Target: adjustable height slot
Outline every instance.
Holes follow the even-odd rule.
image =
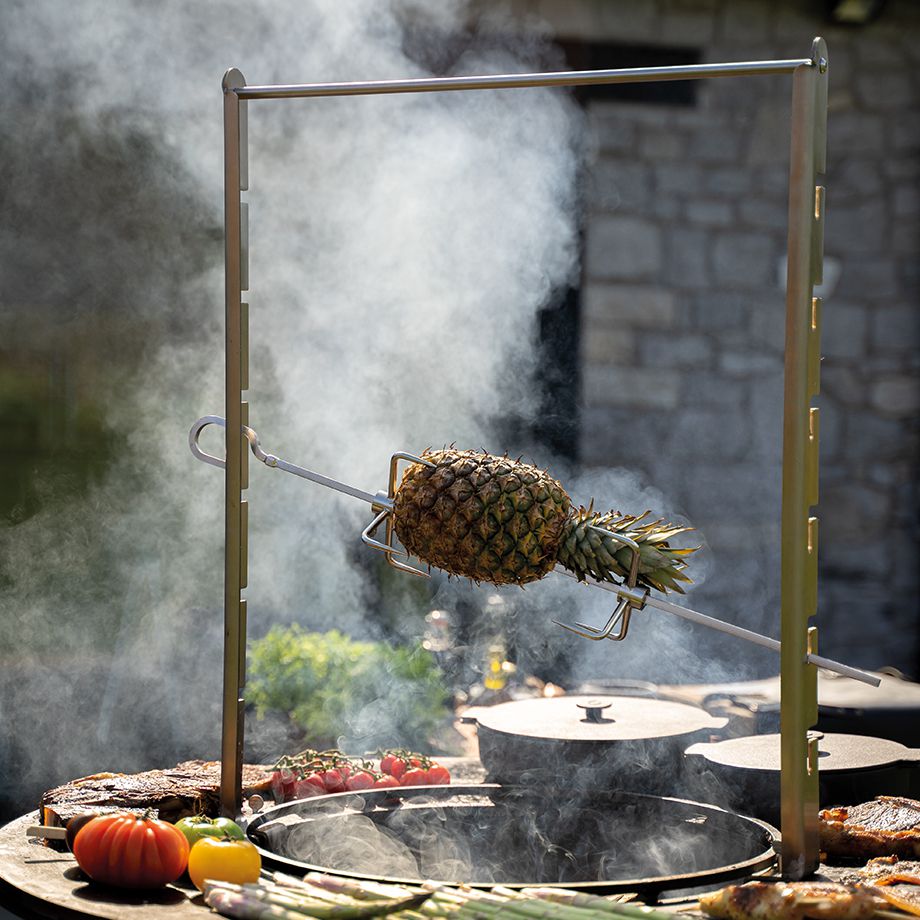
[[[808,488],[808,506],[814,506],[818,504],[819,496],[819,435],[820,410],[816,408],[809,408],[809,427],[807,447],[806,472]]]
[[[818,297],[812,297],[811,320],[808,337],[808,392],[810,397],[817,396],[820,391],[820,367],[821,363],[820,344],[820,334],[822,298]]]
[[[241,390],[247,390],[249,387],[249,304],[244,302],[240,306],[241,310],[240,327],[240,361],[241,365],[240,370],[240,381]]]
[[[241,291],[249,291],[249,207],[247,202],[240,202],[240,287]]]
[[[818,185],[815,189],[814,222],[812,233],[812,279],[814,284],[819,285],[823,282],[824,223],[824,210],[825,188]]]

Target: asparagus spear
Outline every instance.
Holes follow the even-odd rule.
[[[305,915],[324,920],[360,920],[416,907],[428,897],[428,893],[417,894],[410,897],[385,901],[332,903],[295,894],[278,886],[266,886],[258,883],[242,886],[227,883],[207,881],[205,885],[205,901],[210,904],[208,898],[211,892],[223,891],[298,914],[300,920]]]

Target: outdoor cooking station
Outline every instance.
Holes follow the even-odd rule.
[[[777,650],[781,655],[780,734],[774,738],[782,840],[768,824],[705,804],[672,798],[667,783],[655,785],[657,758],[681,759],[688,748],[707,758],[710,735],[726,721],[676,700],[605,696],[536,701],[557,707],[569,728],[551,739],[581,753],[598,786],[587,810],[601,818],[593,833],[602,833],[604,823],[632,822],[628,835],[637,859],[608,879],[596,852],[585,856],[588,874],[555,872],[560,884],[659,894],[780,868],[785,878],[802,878],[818,870],[819,736],[808,731],[817,723],[817,666],[875,685],[879,679],[817,655],[817,628],[809,623],[817,608],[817,519],[810,513],[818,498],[818,410],[810,405],[819,388],[821,302],[812,292],[822,275],[824,190],[816,181],[825,168],[828,53],[819,37],[807,58],[783,60],[615,70],[399,80],[362,83],[248,86],[238,69],[224,76],[226,333],[226,415],[204,417],[193,425],[189,439],[195,457],[225,470],[225,633],[221,800],[223,812],[238,817],[243,811],[241,784],[244,719],[248,513],[249,450],[264,463],[370,503],[375,517],[360,536],[397,568],[420,574],[394,557],[392,510],[399,461],[419,461],[410,454],[393,454],[387,492],[367,493],[266,453],[249,422],[249,406],[243,397],[249,383],[249,313],[242,293],[248,289],[248,204],[241,199],[248,186],[247,103],[255,100],[481,90],[787,75],[792,76],[783,466],[781,643],[651,595],[636,587],[637,547],[630,576],[623,585],[594,585],[617,595],[613,612],[606,626],[572,629],[590,640],[625,639],[631,614],[648,605]],[[500,707],[469,714],[478,724],[483,764],[502,784],[457,784],[420,797],[410,790],[400,804],[385,801],[385,794],[343,795],[291,802],[253,816],[248,830],[267,858],[294,866],[313,865],[283,853],[292,829],[369,815],[383,824],[430,812],[436,822],[489,826],[484,815],[513,811],[512,829],[525,820],[538,823],[551,817],[541,790],[548,776],[515,787],[529,763],[526,715],[520,707],[503,722]],[[84,888],[69,855],[40,851],[23,837],[29,816],[0,830],[0,883],[18,893],[20,909],[37,916],[200,916],[200,909],[173,885],[152,901],[108,891],[104,897]],[[643,861],[643,844],[653,844],[652,826],[670,831],[682,824],[694,831],[682,854],[728,842],[707,864],[679,859],[655,868]],[[626,771],[603,773],[604,757],[592,763],[591,748],[597,742],[629,741],[632,761],[639,745],[649,769],[637,771],[627,792]],[[225,427],[225,458],[206,454],[197,443],[202,429],[213,424]],[[509,871],[539,874],[541,866],[524,861]],[[347,865],[321,864],[320,868],[360,875]],[[872,752],[878,761],[901,756],[888,750]],[[507,746],[508,725],[518,742],[512,751]],[[570,829],[574,812],[564,812],[564,826]],[[487,885],[492,879],[451,879]],[[521,878],[521,884],[543,883],[543,878]],[[549,838],[563,830],[550,821]]]

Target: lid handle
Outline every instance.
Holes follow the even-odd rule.
[[[594,723],[614,722],[615,720],[603,717],[603,711],[611,706],[611,702],[604,702],[599,699],[589,699],[583,702],[579,702],[575,705],[585,710],[585,717],[582,721]]]

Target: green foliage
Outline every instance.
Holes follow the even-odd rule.
[[[305,733],[305,742],[316,748],[333,745],[358,751],[399,744],[415,749],[429,749],[433,733],[448,718],[448,694],[440,670],[430,654],[420,647],[393,647],[381,642],[356,641],[335,630],[323,634],[307,632],[296,625],[287,628],[273,627],[265,637],[251,643],[248,667],[247,695],[261,717],[270,709],[286,713]]]

